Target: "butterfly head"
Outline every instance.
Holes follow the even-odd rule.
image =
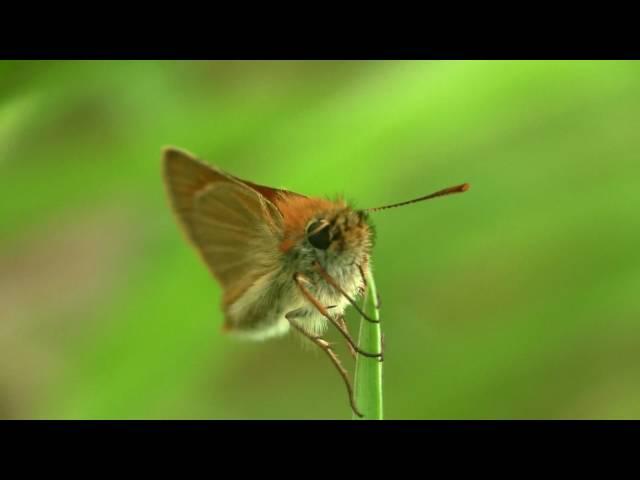
[[[306,224],[304,242],[318,252],[325,252],[329,255],[355,254],[356,257],[360,252],[369,250],[371,246],[372,234],[372,228],[368,221],[368,214],[361,210],[355,210],[347,206],[317,212]]]

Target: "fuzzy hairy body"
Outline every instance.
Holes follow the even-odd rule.
[[[323,306],[328,307],[333,316],[340,316],[349,304],[346,298],[325,281],[313,267],[313,262],[318,261],[332,278],[353,298],[357,298],[365,288],[360,268],[365,274],[370,267],[371,232],[368,224],[350,208],[339,202],[328,205],[322,200],[325,210],[310,209],[310,215],[299,218],[300,223],[305,225],[317,218],[327,219],[332,225],[336,239],[327,250],[316,250],[303,235],[295,235],[300,230],[290,231],[295,225],[289,225],[289,229],[285,229],[276,249],[270,245],[258,254],[273,262],[273,269],[254,283],[244,294],[226,307],[227,322],[229,326],[237,325],[231,331],[246,338],[263,339],[282,335],[290,331],[290,321],[284,316],[289,314],[308,332],[314,335],[322,335],[329,321],[306,299],[293,279],[296,273],[302,273],[305,287]],[[286,211],[287,206],[280,204],[281,208]],[[308,202],[319,202],[316,198]],[[278,255],[273,257],[274,250]]]
[[[285,334],[290,330],[290,318],[307,332],[317,336],[323,332],[328,321],[305,296],[294,279],[296,275],[310,294],[335,317],[342,315],[349,301],[314,268],[314,261],[318,263],[351,298],[356,298],[364,289],[362,273],[367,273],[372,242],[372,230],[364,213],[350,208],[343,200],[334,201],[309,197],[284,190],[270,188],[236,178],[196,159],[187,153],[174,149],[167,149],[164,158],[165,178],[173,209],[187,237],[196,248],[211,272],[223,288],[222,308],[225,318],[224,331],[251,339],[264,339]],[[311,238],[322,229],[322,245],[313,242]]]

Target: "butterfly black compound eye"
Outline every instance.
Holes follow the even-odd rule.
[[[307,236],[308,240],[313,247],[320,250],[325,250],[329,248],[331,242],[329,229],[330,225],[325,221],[314,221],[308,226],[307,231]]]

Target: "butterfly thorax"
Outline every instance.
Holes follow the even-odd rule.
[[[324,279],[314,265],[317,261],[321,266],[350,297],[355,298],[362,292],[364,284],[363,274],[369,270],[369,259],[372,243],[372,231],[365,214],[348,207],[343,201],[331,202],[327,200],[296,197],[295,215],[287,214],[289,205],[276,204],[283,215],[284,222],[277,250],[276,268],[259,278],[235,301],[228,306],[227,313],[230,319],[253,319],[243,323],[248,326],[241,331],[236,328],[235,332],[251,338],[259,339],[282,335],[291,329],[286,315],[294,316],[301,326],[312,334],[321,334],[327,326],[327,320],[304,296],[294,280],[296,273],[302,277],[306,289],[335,316],[342,314],[348,304],[348,300]]]

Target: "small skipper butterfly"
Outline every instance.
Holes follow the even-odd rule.
[[[360,349],[349,333],[344,317],[345,308],[351,304],[365,320],[374,322],[354,301],[365,291],[372,247],[372,230],[369,213],[465,191],[470,187],[465,183],[405,202],[361,210],[354,209],[342,200],[332,201],[265,186],[241,179],[198,160],[187,152],[173,148],[166,148],[163,153],[164,177],[172,207],[183,230],[223,289],[222,308],[225,320],[223,330],[257,340],[283,335],[293,328],[326,352],[345,382],[352,409],[361,416],[354,399],[352,386],[347,373],[330,345],[322,336],[329,324],[333,325],[347,341],[351,353],[382,359],[382,352],[367,352]]]

